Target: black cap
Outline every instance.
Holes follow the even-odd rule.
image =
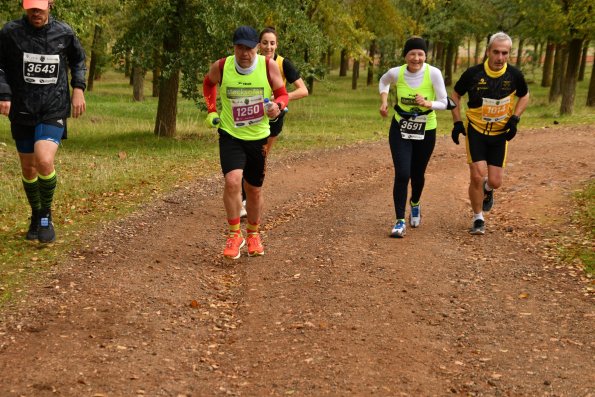
[[[250,48],[255,48],[259,42],[259,36],[256,30],[249,26],[239,26],[235,31],[233,37],[233,45],[244,45]]]
[[[412,37],[406,40],[403,50],[403,57],[405,57],[409,51],[416,49],[418,49],[423,50],[426,55],[427,55],[427,47],[426,43],[424,39],[420,37]]]

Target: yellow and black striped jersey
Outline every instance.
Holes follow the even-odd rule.
[[[505,132],[505,124],[513,113],[516,98],[523,97],[528,94],[528,86],[521,71],[508,63],[502,73],[495,73],[488,69],[487,64],[481,64],[470,67],[463,73],[453,89],[461,96],[468,94],[467,110],[466,114],[468,121],[476,131],[486,134],[495,135]]]

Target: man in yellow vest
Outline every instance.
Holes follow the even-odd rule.
[[[247,243],[249,256],[265,255],[259,231],[263,204],[262,186],[264,181],[266,166],[266,152],[265,147],[270,134],[269,119],[275,119],[286,106],[289,100],[277,63],[273,60],[257,54],[258,32],[249,26],[240,26],[233,34],[234,55],[223,58],[213,63],[203,81],[203,92],[208,109],[207,124],[212,127],[218,127],[219,138],[220,160],[225,182],[223,199],[229,226],[229,232],[223,256],[230,259],[238,259],[241,255],[241,248]],[[242,182],[247,196],[247,239],[244,238],[240,228],[240,218]],[[221,114],[216,113],[217,84],[219,88],[222,107]]]

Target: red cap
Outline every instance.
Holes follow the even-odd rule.
[[[47,10],[49,7],[49,0],[23,0],[23,7],[25,10],[30,9],[36,9]]]

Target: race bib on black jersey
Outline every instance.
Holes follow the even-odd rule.
[[[27,83],[36,84],[56,84],[58,80],[60,60],[60,55],[41,55],[39,54],[23,53],[23,73],[24,79]]]
[[[503,120],[509,117],[509,110],[511,106],[511,100],[510,96],[501,99],[497,99],[483,98],[482,107],[482,120],[486,122],[498,122]]]

